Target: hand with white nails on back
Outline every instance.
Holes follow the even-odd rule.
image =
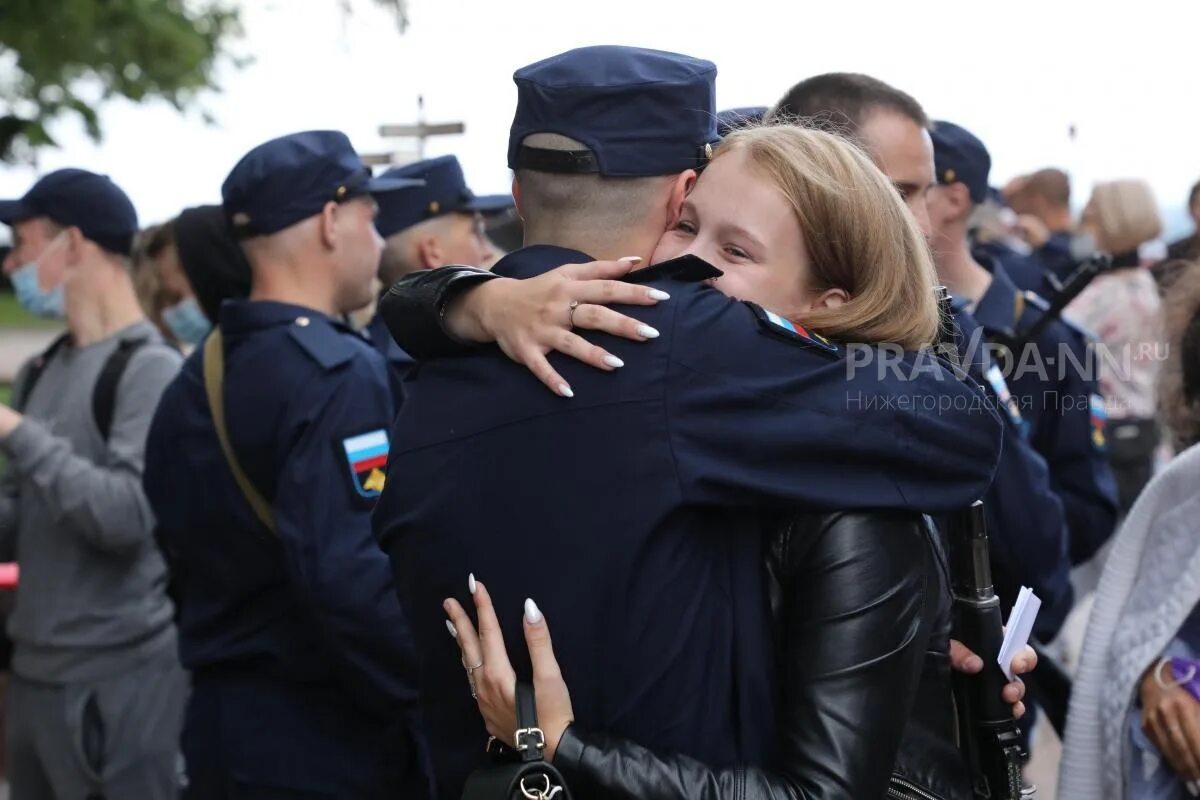
[[[512,747],[517,726],[515,693],[516,677],[508,657],[499,622],[486,587],[471,574],[468,583],[479,622],[479,632],[457,600],[447,599],[442,605],[449,617],[447,625],[460,648],[463,664],[484,664],[475,674],[476,700],[489,734]],[[543,614],[533,599],[525,599],[523,619],[525,636],[533,671],[533,681],[539,724],[546,738],[545,758],[552,761],[562,734],[574,718],[569,692],[554,654],[547,623]]]

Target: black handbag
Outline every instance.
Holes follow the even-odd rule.
[[[545,736],[538,723],[534,692],[530,683],[518,682],[516,688],[517,731],[514,738],[515,748],[493,747],[494,742],[489,742],[488,750],[495,763],[471,772],[464,786],[462,800],[571,800],[571,795],[564,779],[557,769],[543,758]]]

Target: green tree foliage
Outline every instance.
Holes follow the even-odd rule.
[[[226,41],[240,31],[236,8],[217,0],[0,0],[0,161],[26,157],[36,148],[54,143],[47,129],[52,120],[73,114],[79,117],[90,135],[99,140],[101,132],[97,109],[105,101],[118,96],[138,101],[157,97],[182,110],[202,91],[215,88],[212,68],[223,54]]]

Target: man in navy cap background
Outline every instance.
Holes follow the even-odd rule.
[[[166,569],[153,538],[154,519],[141,485],[146,434],[162,390],[177,373],[180,359],[143,315],[132,284],[128,255],[139,223],[131,201],[109,178],[83,170],[65,169],[45,175],[22,199],[0,202],[0,220],[12,227],[14,246],[3,264],[24,307],[35,314],[66,320],[67,332],[21,369],[14,387],[15,409],[0,404],[0,444],[9,465],[0,485],[0,546],[4,560],[18,560],[22,571],[8,630],[15,647],[6,700],[8,776],[15,798],[113,797],[172,798],[178,792],[178,739],[187,687],[178,659],[172,605],[165,592]]]
[[[222,187],[224,209],[252,268],[251,299],[226,301],[217,327],[163,396],[147,445],[146,491],[159,517],[161,538],[171,563],[179,597],[181,654],[194,679],[182,740],[192,798],[269,798],[304,794],[362,798],[420,797],[428,791],[413,713],[416,698],[413,651],[386,560],[371,537],[369,514],[383,486],[392,408],[383,360],[361,336],[338,320],[370,301],[382,243],[374,225],[377,194],[411,188],[409,179],[373,179],[343,133],[317,130],[274,139],[252,150],[235,166]]]
[[[450,154],[387,170],[382,178],[422,181],[422,185],[380,196],[376,227],[385,241],[379,267],[379,278],[385,289],[406,275],[418,270],[435,268],[451,264],[482,266],[492,259],[493,247],[485,232],[483,214],[494,213],[513,207],[512,196],[477,196],[469,189],[457,158]],[[403,380],[414,362],[394,341],[381,318],[377,314],[366,327],[367,335],[388,363],[389,379],[396,407],[402,402]]]
[[[652,347],[602,338],[617,360],[604,375],[578,363],[555,363],[566,378],[555,397],[493,347],[462,358],[430,361],[412,378],[394,429],[388,484],[373,518],[377,534],[391,557],[421,656],[422,693],[440,796],[457,797],[467,772],[482,762],[486,734],[470,694],[471,680],[487,680],[486,664],[459,664],[459,649],[447,637],[439,601],[474,590],[474,570],[487,582],[509,642],[522,638],[519,610],[530,595],[555,619],[555,644],[578,714],[598,726],[647,744],[724,764],[741,759],[761,764],[771,751],[773,651],[762,582],[760,540],[766,504],[888,505],[895,497],[839,489],[878,477],[876,461],[855,451],[872,437],[816,443],[829,418],[809,419],[796,382],[828,375],[842,407],[845,367],[802,342],[768,337],[746,308],[703,283],[718,274],[701,261],[682,261],[642,271],[643,286],[604,285],[561,313],[581,313],[586,303],[649,297],[661,302],[636,314]],[[560,277],[543,274],[561,265],[630,255],[648,259],[715,142],[714,65],[688,56],[632,48],[598,47],[570,51],[517,71],[518,106],[510,138],[509,164],[516,172],[514,195],[525,221],[526,245],[494,266],[500,278],[474,270],[421,273],[401,285],[429,285],[434,307],[446,310],[446,325],[467,341],[488,339],[475,312],[497,298],[490,287],[529,287]],[[940,497],[910,485],[916,504],[964,503],[987,485],[991,464],[968,458],[962,485],[940,484]],[[380,307],[393,332],[421,323],[388,294]],[[995,419],[960,429],[973,448],[995,447]],[[780,401],[745,405],[747,384]],[[526,653],[512,648],[517,674],[529,674]],[[838,480],[822,480],[829,471],[830,448],[838,452]],[[455,292],[488,280],[451,307]],[[906,445],[883,460],[905,462]],[[819,387],[804,397],[820,407]],[[952,380],[948,391],[974,391]],[[449,275],[449,292],[435,289]]]
[[[1116,487],[1106,457],[1102,420],[1092,418],[1092,398],[1100,399],[1086,334],[1061,318],[1044,329],[1035,340],[1004,358],[1007,383],[1019,401],[1032,445],[1046,458],[1053,488],[1063,500],[1069,532],[1069,560],[1075,565],[1092,558],[1114,529],[1117,511]],[[986,200],[990,157],[982,142],[968,131],[950,122],[937,122],[931,129],[938,185],[929,192],[929,212],[934,233],[931,245],[940,276],[953,293],[971,303],[973,315],[993,342],[1010,341],[1032,327],[1047,306],[1046,301],[1030,291],[1019,290],[1000,261],[983,252],[971,250],[967,235],[968,218],[975,207]]]

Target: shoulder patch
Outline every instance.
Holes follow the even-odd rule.
[[[1098,394],[1093,394],[1089,396],[1090,419],[1091,423],[1092,443],[1096,450],[1102,452],[1106,450],[1106,440],[1105,431],[1107,420],[1106,404],[1102,396]]]
[[[384,487],[386,465],[389,449],[389,443],[386,431],[382,428],[342,439],[341,446],[348,468],[353,487],[359,495],[369,498],[378,497]]]
[[[1020,413],[1019,406],[1009,389],[999,366],[993,363],[986,373],[986,378],[996,397],[999,404],[1013,423],[1024,435],[1027,431],[1025,422]]]
[[[330,370],[353,359],[355,352],[353,344],[346,335],[329,324],[324,318],[301,316],[288,326],[289,336],[300,345],[301,349],[306,353],[324,369]]]
[[[815,333],[807,331],[804,327],[795,324],[785,318],[754,303],[747,303],[755,315],[762,330],[769,334],[786,340],[800,346],[811,347],[832,355],[838,354],[839,349],[836,344]]]

